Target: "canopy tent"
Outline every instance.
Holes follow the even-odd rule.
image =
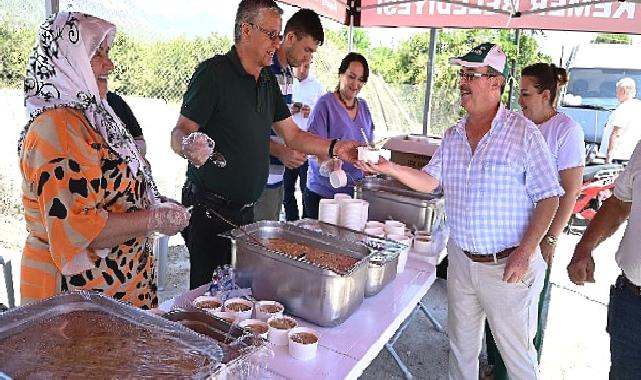
[[[461,0],[412,1],[362,0],[361,5],[357,10],[360,15],[360,26],[382,26],[483,28],[538,29],[551,30],[606,32],[616,32],[641,34],[641,0],[614,1],[610,0]]]
[[[609,32],[641,34],[641,0],[627,0],[623,1],[611,0],[437,0],[427,1],[405,0],[279,0],[277,1],[302,8],[311,8],[324,17],[350,26],[350,18],[353,26],[369,27],[376,26],[398,27],[461,28],[495,28]]]

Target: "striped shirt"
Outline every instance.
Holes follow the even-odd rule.
[[[465,132],[466,117],[445,132],[441,145],[424,170],[439,181],[444,193],[447,219],[451,237],[460,248],[466,251],[489,254],[499,252],[507,248],[519,245],[529,224],[537,202],[546,198],[562,196],[563,190],[559,184],[555,165],[548,147],[537,126],[523,116],[508,110],[501,104],[489,131],[479,142],[476,151],[472,151]]]
[[[294,79],[290,65],[282,66],[280,63],[276,54],[274,54],[272,64],[270,68],[276,79],[285,103],[289,106],[293,103],[292,99]],[[275,188],[281,186],[282,184],[285,167],[279,159],[270,155],[270,161],[269,174],[266,187],[271,188]],[[272,129],[271,134],[271,139],[276,142],[284,145],[284,142]]]

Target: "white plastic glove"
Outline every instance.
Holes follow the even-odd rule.
[[[215,144],[211,138],[204,133],[200,132],[194,132],[183,138],[181,149],[182,156],[190,161],[194,166],[199,167],[205,163],[213,153]]]
[[[184,206],[171,202],[154,205],[154,207],[150,209],[148,215],[147,230],[151,232],[158,232],[161,234],[171,236],[181,231],[189,224],[190,214]]]
[[[319,172],[320,175],[325,177],[329,177],[331,173],[331,172],[339,170],[343,169],[342,168],[343,161],[335,158],[336,159],[331,159],[324,161],[320,163]]]

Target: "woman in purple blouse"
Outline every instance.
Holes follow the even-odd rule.
[[[370,141],[373,141],[374,127],[369,109],[366,102],[357,96],[369,77],[369,69],[367,61],[360,53],[349,53],[343,59],[339,68],[339,83],[335,91],[326,94],[319,98],[310,117],[309,124],[309,132],[326,138],[349,139],[360,141],[364,140],[360,129],[362,128]],[[307,189],[304,194],[304,203],[310,217],[317,219],[319,201],[323,198],[332,198],[337,193],[346,193],[352,195],[355,182],[363,177],[363,173],[351,164],[344,162],[342,168],[347,174],[348,182],[346,187],[336,189],[331,186],[328,177],[321,176],[319,172],[320,162],[325,161],[329,157],[317,157],[317,160],[309,160],[307,183]]]

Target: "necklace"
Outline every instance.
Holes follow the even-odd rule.
[[[340,90],[336,90],[336,94],[337,94],[339,99],[348,111],[351,111],[355,109],[357,105],[357,99],[355,96],[353,105],[349,106],[344,99],[340,93]]]

